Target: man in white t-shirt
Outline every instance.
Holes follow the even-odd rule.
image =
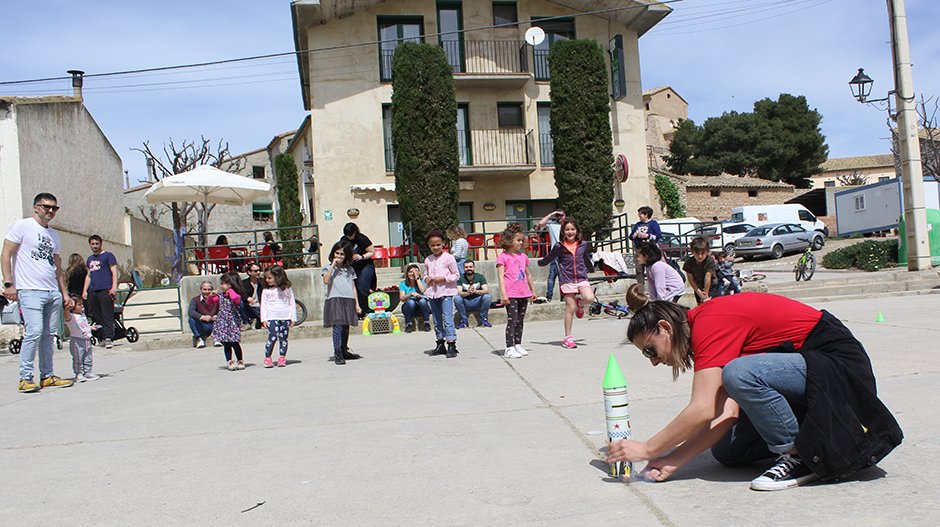
[[[34,199],[34,216],[15,222],[7,233],[3,242],[2,254],[3,294],[9,302],[18,301],[23,315],[25,331],[21,347],[19,392],[33,392],[46,387],[60,387],[71,386],[73,381],[61,379],[53,374],[54,338],[56,334],[62,304],[69,310],[74,305],[68,294],[61,266],[59,235],[48,225],[59,209],[55,195],[40,192]],[[37,352],[39,356],[40,384],[33,383],[33,373]]]

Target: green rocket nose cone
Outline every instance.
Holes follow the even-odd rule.
[[[626,387],[627,383],[612,352],[609,357],[607,369],[603,383],[603,389],[619,388]]]

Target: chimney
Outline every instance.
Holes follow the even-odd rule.
[[[71,74],[72,78],[73,96],[77,98],[82,98],[82,94],[83,78],[84,72],[79,70],[70,70],[66,72]]]

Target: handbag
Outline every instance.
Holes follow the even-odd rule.
[[[6,304],[2,307],[2,311],[0,311],[0,323],[7,325],[17,325],[23,322],[18,301],[14,301]]]

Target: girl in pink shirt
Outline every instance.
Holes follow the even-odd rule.
[[[497,271],[501,300],[507,310],[506,347],[504,358],[519,358],[528,354],[521,344],[525,315],[528,303],[535,300],[534,285],[528,269],[529,258],[523,251],[525,244],[525,235],[517,229],[507,228],[500,236],[500,244],[504,250],[497,258]]]
[[[453,318],[453,298],[457,293],[457,287],[456,283],[460,274],[453,256],[444,251],[444,235],[438,230],[433,230],[426,237],[427,244],[432,253],[425,261],[425,270],[424,279],[427,286],[424,294],[427,299],[432,312],[435,323],[435,333],[437,340],[437,345],[430,355],[446,354],[447,358],[455,358],[458,352],[456,348],[456,333]]]

